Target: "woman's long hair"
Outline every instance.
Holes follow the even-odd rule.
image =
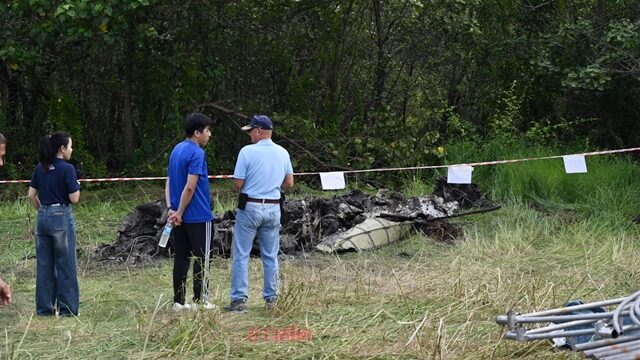
[[[63,146],[67,146],[69,144],[70,136],[65,132],[57,132],[50,135],[46,135],[41,138],[39,155],[39,159],[43,170],[46,172],[52,164],[56,157],[59,149]]]

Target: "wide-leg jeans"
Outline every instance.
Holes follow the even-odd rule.
[[[38,315],[56,315],[65,316],[78,315],[79,309],[79,286],[77,276],[76,241],[75,222],[70,205],[60,204],[55,205],[42,205],[38,211],[38,219],[36,229],[36,256],[37,260],[36,281],[36,310]]]

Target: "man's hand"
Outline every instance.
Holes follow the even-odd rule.
[[[180,226],[182,223],[182,215],[175,211],[170,209],[168,213],[168,215],[167,222],[171,223],[174,226]]]
[[[12,301],[11,294],[11,290],[10,286],[1,279],[0,280],[0,305],[6,305],[11,304],[11,299]]]

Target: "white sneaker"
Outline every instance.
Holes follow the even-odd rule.
[[[201,308],[202,308],[205,310],[211,310],[216,308],[217,307],[213,304],[207,301],[205,303],[201,305],[200,303],[194,303],[190,304],[192,310],[197,310]]]
[[[181,304],[176,302],[176,303],[173,304],[173,310],[177,312],[185,310],[187,311],[193,309],[191,308],[195,308],[195,305],[191,305],[187,303],[183,304]]]
[[[216,308],[215,304],[209,303],[211,302],[206,301],[203,306],[205,310],[212,310]]]

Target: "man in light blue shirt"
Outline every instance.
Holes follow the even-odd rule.
[[[247,312],[246,302],[248,297],[248,267],[250,253],[256,234],[258,237],[264,274],[263,295],[267,308],[271,309],[275,306],[279,284],[279,271],[278,264],[280,216],[280,192],[284,189],[292,188],[294,184],[293,171],[289,154],[285,149],[272,141],[273,124],[270,118],[264,115],[257,115],[252,118],[251,123],[241,129],[250,135],[252,144],[242,148],[239,154],[234,172],[235,189],[240,195],[241,200],[237,211],[232,248],[231,303],[225,307],[226,312]]]

